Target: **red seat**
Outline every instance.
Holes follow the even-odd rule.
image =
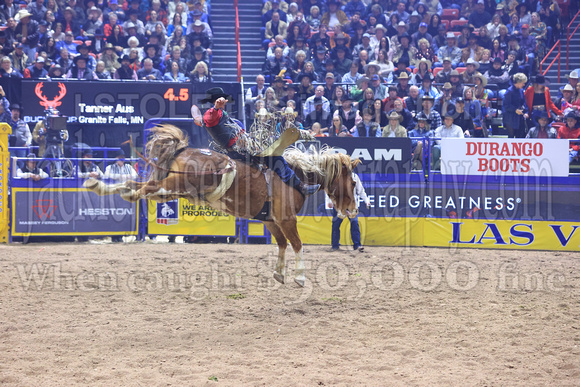
[[[455,20],[459,19],[459,10],[455,9],[444,9],[442,10],[441,19],[443,20],[447,20],[452,21],[450,20]]]
[[[460,74],[466,71],[466,67],[457,67],[456,69]]]
[[[438,73],[439,72],[444,68],[440,67],[435,67],[433,70],[433,76],[436,77]]]
[[[448,20],[441,20],[441,24],[445,26],[446,30],[449,30],[450,21]]]
[[[452,20],[450,23],[451,29],[454,30],[460,30],[462,26],[467,24],[469,22],[466,20]]]

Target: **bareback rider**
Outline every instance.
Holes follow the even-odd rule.
[[[244,130],[234,119],[232,119],[224,109],[226,104],[231,97],[224,92],[222,88],[217,87],[207,90],[207,95],[205,99],[200,100],[200,103],[213,103],[214,105],[205,112],[203,116],[203,123],[206,129],[216,143],[221,147],[227,151],[227,155],[234,159],[243,160],[249,160],[256,157],[279,175],[283,182],[293,187],[305,196],[311,195],[318,191],[321,185],[308,185],[301,182],[282,156],[273,156],[263,157],[250,154],[245,148],[243,136]],[[195,123],[200,124],[198,116]]]

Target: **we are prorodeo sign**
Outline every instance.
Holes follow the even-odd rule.
[[[570,144],[568,140],[560,139],[500,139],[482,138],[474,139],[442,138],[441,143],[441,173],[452,175],[497,175],[520,176],[569,176],[569,150]]]

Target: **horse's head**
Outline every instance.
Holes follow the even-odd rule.
[[[356,217],[358,213],[358,204],[356,200],[354,192],[356,184],[353,178],[352,170],[360,163],[359,159],[351,161],[347,155],[346,157],[341,157],[341,162],[340,173],[336,174],[326,188],[326,192],[332,201],[334,208],[337,212],[337,215],[341,218],[347,217],[352,218]]]

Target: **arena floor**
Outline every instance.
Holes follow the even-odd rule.
[[[89,386],[310,385],[369,385],[580,386],[580,293],[579,254],[574,253],[367,247],[365,254],[344,250],[332,253],[322,246],[307,246],[304,253],[309,265],[307,286],[301,289],[290,280],[285,286],[274,282],[271,275],[275,258],[275,247],[262,245],[128,243],[124,244],[54,244],[0,245],[0,386]],[[292,273],[294,261],[291,255],[288,264]]]

